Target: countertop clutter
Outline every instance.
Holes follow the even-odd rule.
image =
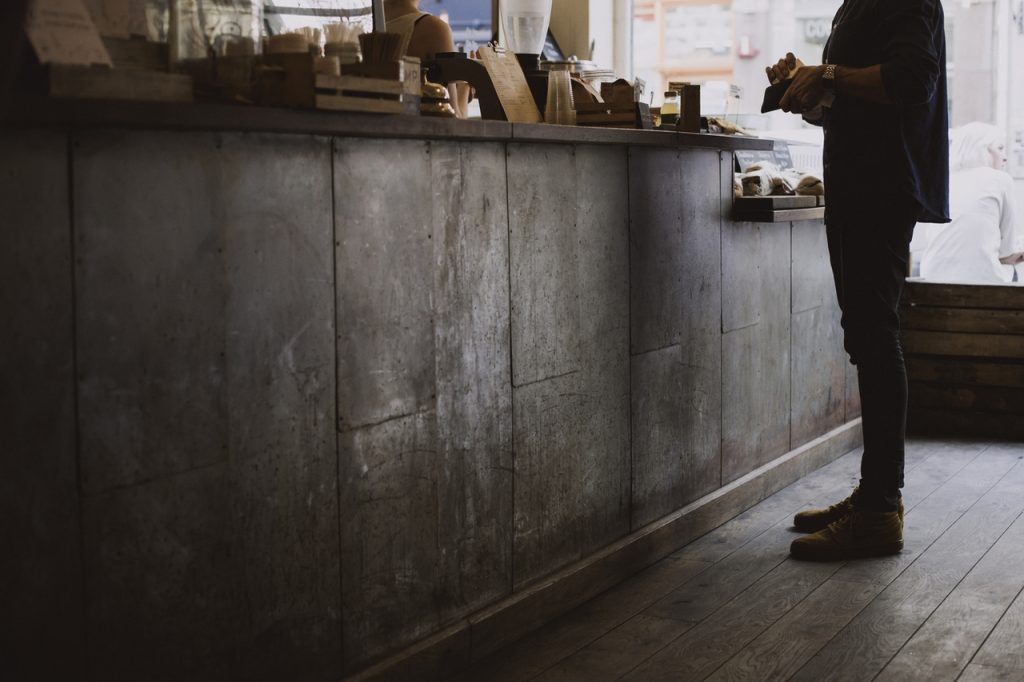
[[[624,79],[588,60],[546,57],[550,0],[528,0],[541,6],[545,24],[529,34],[510,32],[505,46],[485,45],[470,53],[443,53],[425,61],[404,55],[402,35],[386,32],[380,0],[350,1],[312,15],[284,16],[284,9],[262,3],[213,0],[174,0],[162,3],[140,0],[113,3],[88,0],[37,0],[25,26],[30,49],[20,91],[24,97],[87,101],[148,102],[172,107],[176,118],[215,124],[214,105],[245,105],[244,109],[276,108],[354,113],[382,117],[388,128],[421,131],[444,130],[447,136],[486,137],[496,134],[489,122],[518,124],[559,123],[557,134],[521,129],[523,135],[615,143],[624,138],[601,134],[606,129],[654,130],[695,135],[708,132],[707,119],[701,119],[699,85],[672,82],[680,96],[679,114],[664,123],[646,102],[644,81]],[[449,83],[466,82],[472,87],[485,127],[469,132],[455,126],[413,123],[419,117],[452,118],[456,113],[448,99]],[[239,118],[262,122],[255,127],[330,128],[335,124],[315,124],[281,114],[241,114]],[[15,121],[27,110],[50,109],[44,118],[66,118],[60,103],[47,108],[34,101],[12,106]],[[671,146],[686,138],[658,136],[631,143]],[[156,115],[157,122],[169,120],[153,107],[138,106],[132,115]],[[512,22],[519,3],[508,1],[500,20]],[[741,148],[766,149],[760,142],[739,134]],[[185,116],[181,105],[204,105],[203,113]],[[730,148],[734,145],[710,140],[706,146]],[[97,115],[98,107],[89,104],[84,118]],[[578,126],[595,132],[569,132]],[[734,133],[715,126],[713,132]],[[290,124],[273,123],[290,117]]]

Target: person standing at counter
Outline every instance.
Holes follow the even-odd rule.
[[[827,241],[842,317],[845,347],[858,371],[864,441],[860,484],[849,497],[827,508],[801,512],[794,520],[795,528],[807,534],[791,543],[791,555],[798,559],[825,561],[899,553],[903,546],[903,509],[900,490],[904,483],[904,447],[908,388],[900,340],[898,305],[907,268],[911,238],[916,222],[949,223],[948,155],[944,17],[940,0],[845,0],[834,18],[821,65],[800,67],[793,53],[766,69],[771,83],[795,74],[780,107],[824,128],[824,169]]]
[[[384,9],[387,32],[402,35],[402,54],[425,60],[433,59],[436,54],[456,51],[450,26],[440,18],[419,10],[419,0],[385,0]],[[460,118],[466,118],[468,105],[470,100],[470,86],[464,82],[456,82],[449,85],[449,91],[454,109]]]

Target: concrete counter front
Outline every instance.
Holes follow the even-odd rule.
[[[503,124],[481,137],[438,129],[407,137],[322,129],[231,132],[197,121],[146,126],[97,113],[76,116],[49,111],[44,126],[8,128],[0,134],[4,335],[0,482],[5,546],[3,650],[16,678],[331,680],[363,671],[388,677],[442,678],[649,564],[858,443],[856,392],[845,362],[821,223],[731,223],[731,141],[658,141],[600,130],[563,142]]]

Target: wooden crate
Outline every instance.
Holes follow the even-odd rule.
[[[341,77],[314,73],[314,57],[307,53],[284,53],[242,57],[221,57],[211,60],[196,60],[190,65],[199,91],[206,95],[228,100],[253,102],[265,106],[278,106],[375,113],[419,114],[421,66],[418,58],[409,58],[386,64],[345,66]]]
[[[630,102],[628,104],[604,103],[582,103],[576,105],[576,121],[579,126],[607,127],[637,129],[639,128],[648,129],[652,128],[649,109],[646,104]]]
[[[909,424],[912,432],[930,435],[958,435],[991,438],[1024,439],[1024,287],[938,284],[909,280],[901,304],[904,349],[910,386]]]
[[[315,106],[319,109],[401,114],[406,112],[406,105],[402,100],[404,86],[402,81],[354,76],[334,76],[318,74],[315,80]]]

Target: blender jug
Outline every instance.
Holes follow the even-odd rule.
[[[499,0],[500,17],[507,49],[518,54],[527,54],[538,55],[542,52],[549,26],[552,6],[552,0]]]

